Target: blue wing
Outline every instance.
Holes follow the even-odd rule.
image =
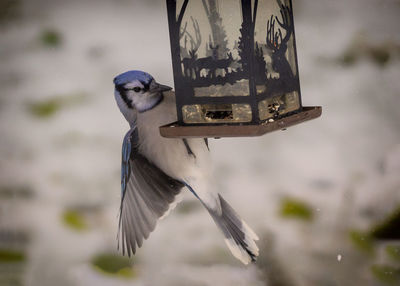
[[[124,255],[126,250],[129,256],[136,251],[136,246],[141,247],[143,242],[155,228],[157,221],[168,209],[175,197],[180,191],[184,185],[180,182],[170,177],[166,174],[139,152],[139,140],[137,128],[133,127],[125,136],[123,143],[122,150],[121,181],[121,200],[119,224],[118,240],[122,245],[122,251]]]
[[[123,198],[126,191],[126,187],[129,179],[130,174],[130,170],[129,161],[131,156],[132,150],[132,142],[137,144],[138,140],[138,135],[137,130],[138,129],[134,128],[130,130],[129,130],[125,136],[123,141],[122,152],[121,173],[121,194],[122,198]],[[133,146],[135,152],[137,150],[137,146]]]

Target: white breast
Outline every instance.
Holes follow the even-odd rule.
[[[139,134],[140,152],[168,175],[179,180],[186,180],[195,177],[197,178],[207,176],[207,170],[209,170],[209,152],[203,138],[195,139],[186,139],[189,145],[196,157],[189,155],[182,139],[174,139],[162,137],[159,132],[159,127],[177,120],[174,92],[164,92],[164,99],[159,105],[152,109],[143,113],[138,113],[137,120],[137,125]]]

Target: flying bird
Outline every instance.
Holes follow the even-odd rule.
[[[132,255],[142,246],[143,242],[155,228],[157,221],[168,212],[181,190],[186,188],[196,197],[209,213],[223,234],[227,245],[234,256],[245,264],[256,260],[259,251],[255,241],[259,239],[252,229],[239,217],[231,206],[219,195],[210,191],[210,157],[207,139],[197,138],[174,139],[162,137],[159,133],[159,126],[164,125],[177,120],[175,100],[175,96],[171,87],[157,83],[151,75],[142,71],[133,70],[121,74],[114,78],[115,89],[114,93],[117,104],[121,112],[131,127],[124,137],[122,148],[121,181],[121,201],[119,217],[118,244],[124,254]]]

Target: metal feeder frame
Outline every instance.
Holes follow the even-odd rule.
[[[222,65],[233,63],[232,52],[219,59],[217,53],[213,49],[213,56],[198,58],[193,48],[189,56],[181,58],[181,38],[186,31],[187,21],[182,28],[182,21],[190,0],[184,0],[178,14],[177,12],[177,0],[166,0],[167,7],[175,90],[177,114],[178,121],[160,127],[160,133],[163,137],[174,138],[206,138],[259,136],[277,130],[284,130],[291,126],[319,117],[323,111],[320,106],[303,107],[301,103],[301,97],[292,5],[292,0],[235,0],[240,4],[242,13],[241,36],[241,58],[234,61],[242,62],[241,68],[236,71],[227,72],[228,68]],[[258,4],[262,1],[276,1],[280,8],[280,15],[272,15],[267,24],[266,44],[276,55],[272,64],[279,73],[279,79],[273,79],[265,75],[261,80],[256,55],[264,55],[263,49],[255,39],[255,28]],[[235,84],[239,80],[248,80],[249,94],[241,96],[195,96],[195,87],[207,87],[213,85]],[[291,92],[296,92],[298,108],[282,114],[279,110],[279,104],[269,104],[267,108],[270,115],[261,119],[260,112],[260,102],[273,98],[277,98]],[[191,122],[186,119],[183,109],[189,106],[208,108],[203,115],[211,122]],[[233,118],[232,109],[228,107],[236,105],[251,107],[251,115],[246,122],[229,122]],[[286,67],[289,63],[286,52],[288,48],[292,49],[294,72],[290,73]],[[209,65],[208,74],[201,77],[199,69],[203,67],[205,62]],[[268,92],[257,92],[260,80],[265,85]],[[225,68],[225,76],[216,76],[215,71],[220,67]],[[193,26],[200,35],[200,28],[192,16]],[[214,12],[210,11],[213,7],[209,6],[207,11],[206,1],[202,0],[207,13]],[[281,28],[287,29],[286,36],[282,37]],[[192,64],[191,69],[185,67],[185,61]],[[209,0],[209,5],[217,2],[217,0]],[[291,46],[287,47],[287,41],[291,41]],[[275,30],[275,23],[281,25]],[[214,48],[218,49],[218,45],[214,44]],[[210,35],[210,49],[212,40]],[[282,16],[282,21],[277,17]],[[220,117],[224,115],[227,119]],[[227,36],[228,40],[233,40]],[[281,53],[279,58],[277,53]]]

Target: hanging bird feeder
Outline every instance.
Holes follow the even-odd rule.
[[[291,0],[166,0],[167,6],[178,121],[161,127],[160,132],[163,137],[221,137],[258,136],[272,131],[284,129],[288,127],[321,116],[321,107],[302,107],[301,100],[293,17]]]

